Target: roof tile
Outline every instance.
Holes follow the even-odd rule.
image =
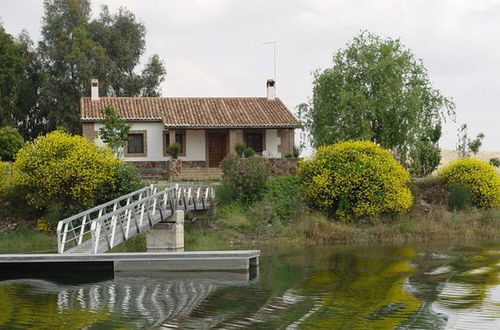
[[[96,101],[91,101],[90,97],[81,97],[81,121],[93,121],[102,119],[101,109],[109,105],[113,105],[119,116],[127,120],[148,121],[154,120],[161,121],[168,127],[293,127],[299,124],[297,120],[280,99],[270,100],[264,97],[258,98],[171,98],[149,97],[103,97]]]

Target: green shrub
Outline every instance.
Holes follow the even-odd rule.
[[[463,210],[470,206],[471,202],[471,195],[470,191],[467,187],[462,184],[456,184],[449,188],[448,202],[448,206],[450,210]]]
[[[244,149],[243,154],[245,158],[249,158],[255,155],[255,151],[252,148],[248,147]]]
[[[221,162],[221,167],[223,174],[222,178],[225,185],[229,186],[233,190],[235,198],[247,202],[252,202],[261,199],[266,189],[266,181],[269,175],[263,159],[259,157],[253,157],[246,159],[242,159],[234,154],[230,154]]]
[[[5,126],[7,127],[0,128],[0,160],[12,162],[14,160],[15,156],[18,151],[24,144],[24,140],[16,129],[9,126]]]
[[[282,223],[290,221],[296,215],[297,207],[300,202],[300,182],[298,176],[281,176],[272,178],[268,181],[267,190],[263,198],[263,199],[271,203],[277,217]]]
[[[65,210],[77,211],[82,208],[92,206],[97,198],[97,194],[102,185],[113,181],[117,166],[119,162],[113,155],[110,148],[100,148],[88,140],[80,136],[72,136],[59,131],[55,131],[43,136],[39,137],[32,142],[26,144],[19,150],[16,160],[13,164],[13,171],[12,184],[25,191],[28,203],[35,208],[42,211],[58,207]]]
[[[454,186],[459,184],[465,186],[470,192],[472,205],[479,208],[492,208],[500,205],[500,179],[494,167],[486,162],[477,159],[467,158],[464,158],[454,161],[438,172],[438,176],[443,179],[446,189],[450,190]]]
[[[138,169],[122,161],[119,161],[114,169],[113,180],[106,181],[101,186],[97,195],[97,204],[103,203],[117,198],[142,188],[144,185],[142,184]]]
[[[499,166],[500,168],[500,159],[498,157],[494,157],[489,160],[489,164],[493,166],[498,168]]]
[[[222,184],[216,188],[216,200],[218,204],[227,204],[237,199],[237,197],[233,188],[233,187],[228,184]]]
[[[173,158],[171,159],[177,159],[179,154],[181,150],[181,146],[179,143],[175,142],[175,143],[170,144],[167,148],[166,152]]]
[[[343,221],[353,220],[385,214],[393,214],[406,212],[412,206],[412,197],[409,187],[409,174],[394,158],[389,151],[368,141],[349,141],[318,148],[313,158],[306,161],[302,161],[299,167],[299,174],[304,187],[304,191],[306,199],[312,207],[327,212],[330,216],[334,216]]]
[[[424,177],[431,174],[435,170],[436,170],[441,160],[441,152],[439,147],[435,144],[428,140],[424,140],[416,143],[416,145],[410,151],[410,160],[411,158],[409,169],[412,176],[417,177]]]
[[[289,159],[293,158],[293,154],[289,152],[290,153],[286,153],[284,156],[284,158]]]
[[[244,144],[245,143],[239,142],[235,144],[235,151],[238,156],[243,156],[243,153],[246,148],[246,145]]]
[[[7,187],[7,165],[5,162],[1,162],[0,160],[0,199],[2,199],[4,195],[5,191]]]

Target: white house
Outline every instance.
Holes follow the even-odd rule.
[[[275,84],[273,80],[267,80],[267,97],[191,97],[187,98],[169,97],[98,97],[98,81],[93,79],[91,97],[81,97],[81,119],[83,136],[100,143],[98,132],[101,126],[98,122],[102,117],[101,110],[108,105],[112,105],[120,117],[124,119],[132,125],[124,151],[124,159],[139,167],[156,167],[158,162],[166,162],[169,158],[166,152],[167,146],[175,141],[181,145],[181,152],[179,156],[185,167],[217,167],[227,154],[234,151],[235,144],[241,142],[255,150],[257,154],[267,158],[281,158],[289,153],[293,153],[294,141],[294,128],[298,126],[298,121],[291,112],[275,94]]]

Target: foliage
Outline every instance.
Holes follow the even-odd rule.
[[[233,191],[236,198],[244,202],[252,202],[261,199],[266,189],[266,184],[269,174],[266,168],[264,159],[257,157],[251,157],[246,159],[242,159],[236,155],[230,154],[221,162],[221,167],[223,174],[222,180],[224,184],[230,187]]]
[[[408,187],[409,181],[409,174],[393,157],[389,151],[368,141],[348,141],[329,146],[325,146],[318,148],[313,158],[302,162],[299,168],[299,173],[304,187],[306,200],[315,208],[325,211],[343,221],[353,220],[385,214],[405,213],[412,205],[412,196]]]
[[[427,131],[425,136],[422,137],[410,150],[409,169],[411,174],[416,177],[423,177],[429,175],[435,170],[436,170],[441,160],[441,151],[438,145],[438,142],[441,136],[441,126],[437,124],[437,126]]]
[[[14,159],[16,154],[21,147],[25,143],[22,137],[16,129],[9,126],[5,126],[7,127],[0,128],[0,160],[12,162]]]
[[[98,191],[101,185],[114,180],[115,169],[118,163],[109,148],[101,149],[86,139],[80,136],[72,136],[59,131],[55,131],[26,144],[19,150],[16,160],[13,165],[13,174],[12,181],[13,185],[23,188],[27,193],[26,197],[29,204],[39,210],[46,211],[50,208],[60,209],[62,213],[71,212],[93,205]]]
[[[300,179],[296,176],[281,176],[277,177],[274,177],[269,180],[267,184],[267,190],[263,198],[271,204],[278,219],[283,223],[291,221],[296,212],[300,197]]]
[[[99,191],[96,195],[97,197],[97,204],[103,203],[120,197],[134,191],[141,189],[144,185],[142,184],[141,177],[137,168],[127,164],[126,162],[119,160],[114,169],[113,180],[106,181],[100,186]]]
[[[467,158],[461,158],[451,163],[439,171],[438,176],[443,179],[446,189],[450,189],[454,186],[460,184],[467,188],[470,192],[472,205],[481,208],[492,208],[500,205],[500,178],[496,172],[495,168],[486,162],[477,159]]]
[[[299,113],[305,128],[310,131],[314,148],[346,140],[370,140],[394,152],[400,162],[405,163],[409,151],[426,133],[428,128],[439,126],[445,115],[454,117],[454,104],[452,100],[445,97],[433,87],[426,70],[421,61],[416,59],[410,50],[397,39],[383,39],[368,32],[362,32],[346,48],[339,51],[333,56],[333,67],[314,72],[313,96],[309,103],[299,105]]]
[[[108,106],[101,110],[104,118],[98,122],[104,126],[99,129],[99,134],[101,138],[113,151],[116,156],[122,156],[118,153],[127,141],[128,135],[131,125],[127,123],[122,119],[118,115],[112,105],[108,105]]]
[[[26,59],[23,53],[23,46],[9,34],[5,32],[4,28],[0,24],[0,66],[1,70],[0,79],[0,126],[15,124],[15,118],[18,111],[17,102],[21,96],[20,91],[21,84],[23,80],[23,76]]]
[[[123,96],[158,96],[160,83],[165,79],[165,67],[157,55],[152,56],[141,73],[137,73],[136,69],[145,51],[145,27],[131,12],[122,7],[117,13],[111,14],[106,6],[102,7],[100,14],[97,18],[92,19],[90,0],[46,0],[44,4],[45,13],[42,21],[41,38],[38,49],[44,64],[44,79],[41,87],[40,102],[47,111],[49,130],[63,124],[70,132],[77,132],[79,128],[79,97],[90,94],[90,78],[100,78],[100,93],[104,95]]]
[[[223,185],[219,185],[216,189],[216,200],[218,205],[228,204],[237,199],[237,197],[235,191],[231,185],[227,184],[221,184]]]
[[[304,146],[302,145],[299,146],[295,145],[293,147],[293,158],[299,158],[301,153],[304,148]]]
[[[179,143],[175,142],[168,146],[166,151],[172,158],[173,159],[177,159],[179,154],[181,150],[181,146]]]
[[[439,147],[427,140],[417,142],[410,152],[410,163],[409,170],[412,175],[416,177],[424,177],[431,174],[435,170],[436,170],[441,160],[441,152]]]
[[[5,191],[7,187],[7,164],[4,162],[0,161],[0,200],[2,199]]]
[[[471,140],[468,136],[467,128],[467,124],[463,124],[458,128],[457,133],[457,144],[456,149],[458,153],[459,158],[464,158],[469,157],[471,152],[475,155],[478,153],[480,148],[482,144],[482,140],[484,139],[484,133],[479,133],[476,138]]]
[[[293,153],[288,152],[288,154],[287,152],[284,156],[284,158],[289,159],[293,158],[294,157]]]
[[[250,147],[248,147],[244,149],[243,154],[245,158],[249,158],[255,155],[255,151]]]
[[[242,156],[244,151],[246,147],[245,143],[239,142],[235,144],[235,151],[237,155],[241,157]]]
[[[456,184],[451,186],[449,190],[448,201],[448,205],[449,209],[455,211],[459,210],[463,210],[470,206],[471,200],[471,194],[469,189],[465,185],[461,184]]]
[[[493,166],[498,168],[499,166],[500,168],[500,159],[498,157],[494,157],[489,160],[489,164]]]

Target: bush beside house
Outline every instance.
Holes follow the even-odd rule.
[[[54,131],[25,144],[19,151],[15,161],[12,166],[13,173],[9,190],[11,195],[24,200],[26,211],[43,219],[39,223],[39,228],[48,231],[53,230],[59,220],[93,206],[97,203],[103,202],[127,193],[138,188],[140,181],[137,170],[130,167],[114,156],[110,148],[101,148],[81,136],[73,136],[60,131]]]

